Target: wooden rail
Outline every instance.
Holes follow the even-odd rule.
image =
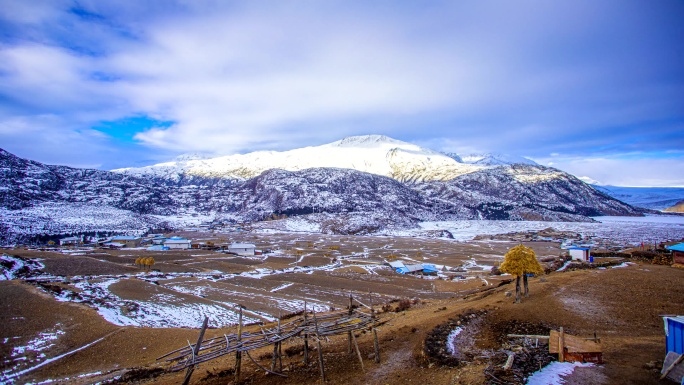
[[[356,350],[363,370],[363,361],[354,335],[354,331],[370,328],[373,332],[376,363],[380,361],[379,347],[377,341],[377,332],[375,328],[378,324],[376,314],[372,307],[365,304],[360,304],[364,307],[370,308],[370,312],[365,312],[353,307],[340,311],[323,314],[313,313],[313,318],[308,317],[306,309],[303,315],[283,324],[278,320],[277,326],[272,328],[260,328],[260,332],[246,332],[242,330],[241,316],[237,334],[229,334],[204,340],[202,331],[196,344],[189,344],[157,358],[170,364],[169,371],[175,372],[188,369],[187,381],[196,365],[230,354],[236,354],[235,378],[239,381],[241,356],[243,351],[251,359],[250,351],[272,345],[274,354],[271,370],[257,365],[268,372],[284,376],[275,372],[276,362],[276,355],[282,369],[281,347],[282,342],[292,338],[301,337],[307,340],[314,337],[318,345],[319,361],[321,368],[322,378],[325,378],[320,347],[320,340],[328,336],[347,334],[356,346]],[[354,304],[351,295],[350,305]]]

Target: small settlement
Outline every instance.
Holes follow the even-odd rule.
[[[210,241],[194,241],[190,239],[178,236],[167,237],[162,234],[150,234],[144,237],[132,236],[114,236],[102,238],[96,237],[86,238],[82,236],[78,237],[73,236],[59,239],[59,245],[67,247],[89,246],[114,249],[127,248],[144,248],[149,251],[186,250],[195,249],[210,250],[243,256],[249,256],[262,255],[262,251],[257,249],[254,244],[237,242],[228,244],[216,244]]]

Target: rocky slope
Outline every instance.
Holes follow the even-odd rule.
[[[676,204],[663,210],[665,212],[680,213],[684,213],[684,200],[677,202]]]
[[[540,166],[518,164],[488,169],[464,175],[447,182],[437,182],[426,183],[416,186],[427,198],[435,202],[441,212],[451,214],[458,218],[481,219],[571,221],[586,221],[588,216],[611,215],[639,215],[639,210],[598,191],[571,175],[556,169]]]
[[[46,165],[17,157],[0,149],[0,240],[10,241],[41,234],[58,234],[97,231],[143,231],[148,228],[172,228],[202,221],[216,220],[238,222],[307,215],[328,232],[369,233],[391,228],[415,226],[417,222],[428,220],[483,219],[588,220],[588,215],[637,215],[639,211],[594,189],[568,174],[552,168],[521,164],[481,168],[445,181],[434,180],[426,182],[417,169],[400,169],[407,181],[351,169],[323,167],[292,171],[270,169],[252,178],[244,180],[187,175],[174,179],[160,177],[148,178],[135,174]]]

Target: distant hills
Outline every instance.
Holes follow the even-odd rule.
[[[684,213],[684,200],[677,202],[676,204],[663,210],[663,211],[667,212]]]
[[[684,188],[670,187],[626,187],[614,186],[592,185],[596,189],[603,192],[608,195],[625,202],[633,206],[656,210],[664,210],[673,206],[684,199]]]

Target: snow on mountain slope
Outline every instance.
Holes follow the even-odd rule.
[[[534,220],[557,221],[587,221],[589,216],[610,215],[640,215],[640,211],[600,192],[571,175],[555,169],[546,167],[519,164],[508,167],[496,167],[464,175],[447,182],[433,182],[421,184],[416,187],[426,198],[435,202],[444,214],[450,213],[459,218],[478,219]]]
[[[140,176],[156,179],[165,179],[176,181],[189,177],[220,178],[244,180],[255,177],[270,169],[281,169],[289,171],[296,171],[312,168],[345,168],[390,177],[403,182],[412,181],[449,180],[461,175],[480,170],[484,166],[461,163],[450,157],[435,151],[380,135],[366,135],[346,138],[332,143],[280,152],[274,151],[263,151],[225,156],[209,159],[191,159],[168,162],[140,168],[125,168],[112,171]]]
[[[538,165],[536,162],[524,157],[507,154],[488,153],[486,154],[472,154],[460,156],[461,160],[465,163],[470,164],[490,166],[511,165],[515,164]]]
[[[271,169],[247,180],[243,180],[181,175],[176,182],[112,172],[47,165],[19,158],[0,149],[0,242],[24,240],[36,235],[104,231],[136,232],[152,228],[178,228],[194,221],[218,219],[224,221],[260,221],[272,218],[306,216],[309,223],[325,232],[349,234],[367,234],[390,228],[415,227],[419,221],[467,219],[550,220],[582,221],[591,215],[638,215],[640,211],[598,191],[574,177],[557,169],[519,164],[493,167],[485,167],[445,180],[424,180],[425,169],[432,175],[446,175],[454,170],[447,156],[382,137],[356,137],[328,144],[321,156],[349,147],[356,153],[371,152],[365,156],[366,167],[378,170],[378,164],[384,167],[401,165],[400,170],[384,169],[391,174],[396,172],[410,184],[388,177],[346,168],[322,167],[291,171]],[[377,156],[384,153],[383,163]]]

